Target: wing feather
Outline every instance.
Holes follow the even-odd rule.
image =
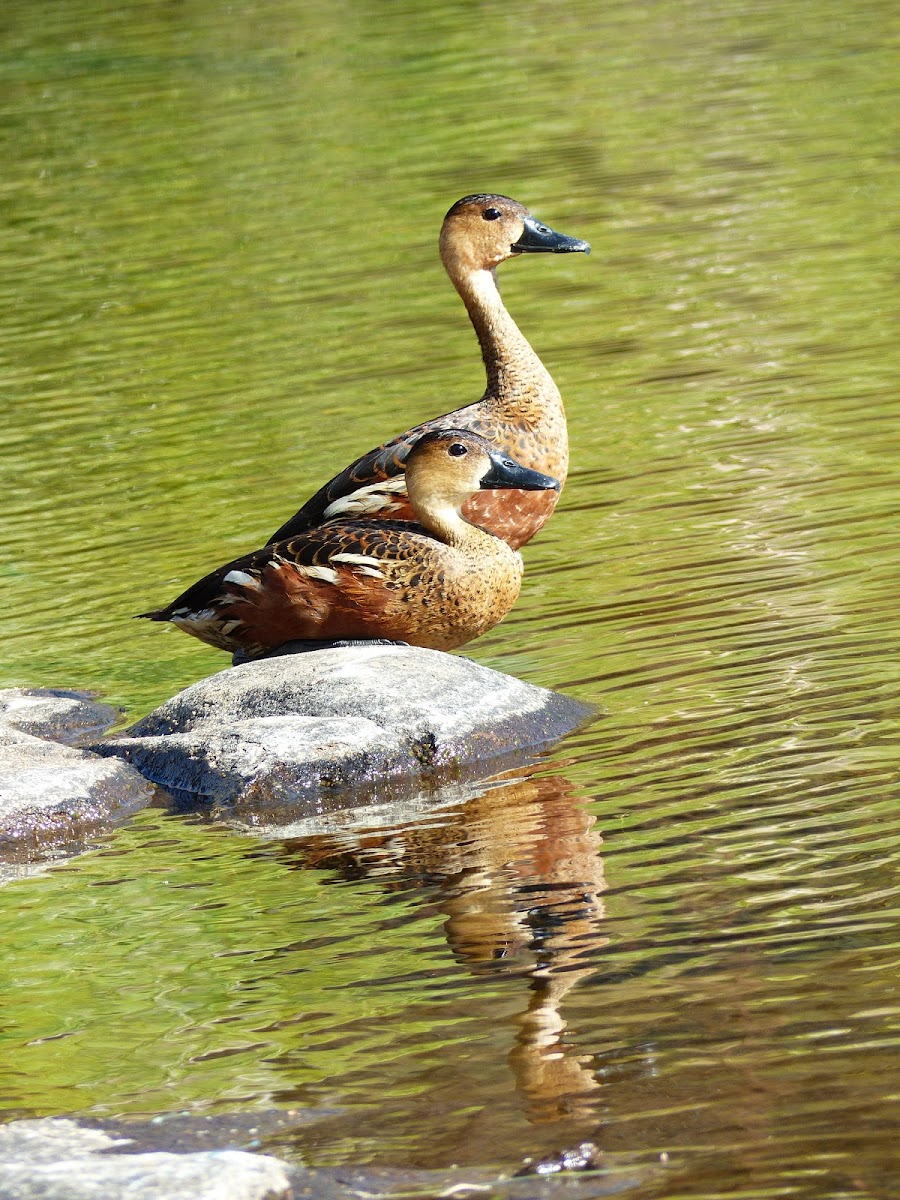
[[[483,419],[479,404],[473,404],[417,426],[361,456],[317,491],[292,518],[280,527],[269,540],[269,544],[276,543],[336,518],[350,518],[360,515],[410,519],[413,515],[405,495],[405,481],[401,482],[405,461],[412,447],[423,433],[435,429],[467,429],[497,441],[497,422]]]

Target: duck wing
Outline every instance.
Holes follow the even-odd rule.
[[[406,495],[404,464],[412,447],[425,432],[440,429],[467,429],[491,439],[497,423],[483,418],[483,410],[479,402],[425,422],[361,456],[322,487],[285,523],[269,538],[269,544],[280,542],[327,522],[342,519],[352,521],[356,517],[413,521],[414,516]]]
[[[355,594],[362,580],[383,580],[392,567],[401,569],[442,544],[415,522],[389,521],[375,523],[332,523],[264,547],[232,561],[205,575],[163,609],[138,614],[151,620],[189,624],[228,623],[241,604],[265,609],[267,599],[282,597],[287,590],[294,594],[306,589],[312,599],[321,584],[332,594],[337,586]]]

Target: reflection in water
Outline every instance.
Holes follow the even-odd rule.
[[[895,1079],[898,1046],[897,574],[898,344],[890,295],[897,155],[887,111],[896,85],[895,3],[657,0],[652,5],[512,0],[485,20],[487,5],[384,3],[380,0],[122,5],[121,0],[4,0],[0,70],[4,147],[0,304],[2,682],[98,688],[135,718],[224,660],[180,635],[154,637],[130,616],[209,567],[254,547],[345,461],[390,435],[476,394],[483,377],[474,340],[438,262],[434,235],[451,200],[484,187],[512,194],[596,246],[587,262],[522,260],[501,274],[505,300],[559,384],[568,412],[573,471],[554,519],[526,549],[525,589],[511,617],[471,650],[478,660],[603,706],[605,718],[566,743],[569,776],[603,828],[606,890],[586,812],[564,785],[521,776],[452,810],[273,848],[261,839],[149,813],[70,866],[0,888],[2,1113],[125,1113],[323,1103],[353,1114],[306,1144],[319,1160],[508,1162],[590,1137],[611,1152],[669,1151],[687,1164],[668,1195],[879,1199],[896,1193]]]
[[[475,976],[509,977],[519,980],[520,1009],[507,1019],[515,1029],[515,1043],[508,1060],[529,1119],[535,1123],[592,1116],[591,1096],[598,1086],[591,1069],[591,1055],[580,1054],[566,1037],[567,1023],[562,1011],[567,993],[597,968],[590,960],[604,947],[602,894],[605,889],[600,837],[594,818],[563,775],[513,777],[469,801],[447,826],[394,827],[285,841],[284,854],[299,866],[329,867],[346,879],[376,879],[384,889],[427,890],[427,905],[445,914],[444,931],[452,955]]]

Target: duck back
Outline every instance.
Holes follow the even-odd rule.
[[[564,407],[555,383],[505,307],[496,284],[495,267],[505,259],[526,252],[589,252],[589,245],[539,225],[523,206],[507,197],[483,193],[458,200],[446,216],[441,235],[441,259],[465,306],[479,341],[488,381],[482,399],[416,426],[361,456],[317,491],[296,514],[273,534],[269,542],[278,542],[328,521],[347,518],[368,520],[411,519],[413,515],[406,491],[404,469],[409,450],[425,432],[446,429],[464,430],[480,436],[517,459],[523,465],[565,482],[568,468],[568,441]],[[462,509],[466,519],[497,536],[514,549],[524,545],[546,522],[558,501],[559,492],[527,492],[511,488],[500,492],[478,492]]]

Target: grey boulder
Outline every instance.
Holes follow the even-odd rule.
[[[354,802],[371,801],[463,779],[481,778],[521,762],[584,722],[593,710],[580,702],[479,665],[463,657],[420,648],[377,645],[334,648],[255,661],[225,670],[187,688],[121,735],[93,745],[97,754],[120,756],[175,796],[270,814],[275,807],[285,816],[346,805],[346,793],[352,789]]]
[[[272,1157],[233,1150],[215,1150],[181,1154],[164,1152],[114,1153],[129,1148],[129,1139],[113,1138],[100,1129],[82,1128],[70,1119],[17,1121],[0,1127],[0,1196],[5,1200],[90,1200],[127,1196],[136,1200],[165,1200],[189,1197],[193,1200],[267,1200],[293,1195],[286,1164]]]
[[[112,762],[73,748],[21,734],[0,730],[0,855],[40,850],[52,845],[70,844],[113,825],[150,801],[154,790],[138,773],[123,763]]]
[[[0,691],[0,857],[11,859],[29,857],[50,847],[75,843],[120,821],[153,798],[153,788],[128,764],[111,762],[62,742],[80,741],[111,724],[117,712],[84,694],[36,689],[7,689]]]

